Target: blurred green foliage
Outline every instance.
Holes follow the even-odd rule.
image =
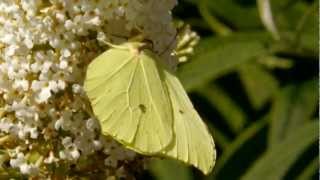
[[[194,54],[188,62],[180,66],[178,71],[179,77],[190,94],[196,108],[208,125],[214,138],[217,147],[218,157],[216,165],[212,173],[208,176],[204,176],[197,170],[172,160],[155,160],[150,163],[148,172],[144,175],[146,179],[166,180],[231,179],[254,180],[259,179],[275,180],[280,179],[318,179],[318,103],[318,56],[319,52],[318,41],[318,13],[319,5],[318,1],[308,0],[180,0],[174,12],[175,17],[182,20],[191,25],[193,29],[199,33],[201,40]],[[273,16],[264,16],[269,13]]]

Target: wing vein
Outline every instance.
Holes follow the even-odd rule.
[[[117,70],[111,73],[110,77],[109,77],[105,79],[99,84],[95,87],[94,86],[92,90],[96,89],[97,88],[102,84],[109,80],[118,72],[124,67],[129,64],[130,60],[134,57],[129,57],[126,61],[125,63],[121,64],[119,68],[117,68]],[[101,99],[105,96],[101,96],[95,100],[97,102],[101,100],[99,99]],[[105,89],[103,93],[104,94],[106,94],[106,91],[109,89]]]
[[[127,89],[126,88],[127,94],[127,100],[130,108],[130,100],[129,93],[132,87],[133,80],[135,76],[137,71],[138,63],[137,64],[133,70],[132,75],[131,75],[129,83]]]
[[[148,94],[149,94],[150,100],[152,104],[154,107],[156,113],[159,119],[162,126],[163,127],[164,127],[163,123],[162,123],[160,114],[157,107],[156,106],[152,97],[151,90],[149,86],[148,87],[149,82],[147,78],[147,75],[145,69],[144,64],[139,61],[140,65],[141,65],[142,71],[144,75],[144,78]],[[158,134],[157,133],[158,140],[159,138],[159,142],[163,147],[163,145],[160,139]]]
[[[127,65],[128,65],[133,57],[134,56],[130,57],[114,71],[110,73],[109,77],[105,78],[101,83],[97,83],[97,86],[93,87],[93,89],[97,88],[98,87],[103,83],[104,83],[109,80],[120,71]],[[99,78],[101,76],[94,76],[96,77],[92,77],[89,79],[87,80],[89,81],[93,79]]]
[[[127,97],[128,106],[130,113],[130,118],[132,122],[132,118],[133,110],[131,106],[130,98],[129,93],[131,90],[134,78],[136,75],[138,67],[138,62],[137,64],[133,70],[132,74],[130,78],[129,84],[126,91],[128,92],[126,93]],[[138,127],[134,133],[133,138],[134,139],[137,133],[138,129]],[[139,123],[140,121],[141,117],[140,119],[139,117]]]

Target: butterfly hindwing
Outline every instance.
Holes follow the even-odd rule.
[[[181,83],[177,77],[169,72],[165,72],[165,83],[168,89],[169,94],[172,104],[174,115],[174,130],[175,136],[173,142],[161,153],[165,156],[180,160],[186,163],[194,166],[201,170],[204,174],[208,174],[212,169],[215,163],[216,157],[216,152],[214,143],[213,139],[208,130],[206,126],[194,108],[190,100]]]

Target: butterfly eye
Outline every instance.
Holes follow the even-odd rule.
[[[179,112],[180,114],[184,114],[184,110],[183,112],[180,108]]]
[[[146,106],[142,104],[139,105],[139,108],[143,114],[144,113],[146,112]]]

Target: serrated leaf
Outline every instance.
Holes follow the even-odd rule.
[[[287,139],[271,148],[258,160],[254,164],[241,179],[245,180],[257,180],[255,179],[268,180],[281,179],[285,174],[290,167],[304,150],[310,145],[317,140],[318,136],[318,121],[314,121],[306,124],[297,129],[294,134],[293,132]]]
[[[261,54],[265,53],[265,49],[262,43],[255,41],[249,41],[247,42],[236,42],[223,44],[217,48],[213,48],[208,51],[198,54],[189,62],[179,68],[178,74],[185,88],[188,90],[198,87],[207,82],[224,74],[233,70],[237,66],[255,58]]]
[[[260,109],[266,102],[272,98],[274,94],[278,91],[278,82],[271,73],[270,73],[257,64],[246,64],[242,66],[241,66],[238,71],[245,90],[251,103],[255,109]]]

